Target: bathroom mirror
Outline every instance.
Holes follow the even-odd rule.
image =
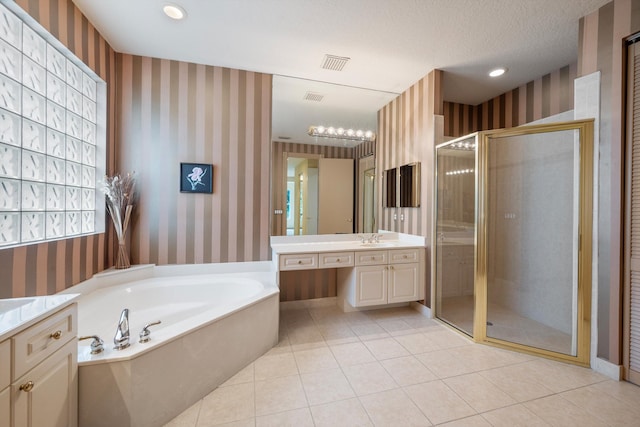
[[[384,182],[385,180],[384,188],[385,202],[384,206],[388,208],[395,208],[397,205],[397,169],[393,168],[384,171]]]
[[[408,164],[399,167],[399,207],[420,207],[420,162]]]

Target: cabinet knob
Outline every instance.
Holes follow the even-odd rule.
[[[406,259],[407,257],[406,253],[404,256],[403,254],[403,258]]]
[[[62,335],[62,331],[58,330],[53,333],[50,334],[50,338],[55,339],[53,340],[58,340],[60,339]]]
[[[338,258],[337,257],[336,262],[340,262],[340,258]]]
[[[297,263],[299,264],[302,264],[302,261],[300,260],[299,259]]]
[[[28,381],[28,382],[21,385],[20,385],[19,389],[22,391],[27,392],[33,391],[32,390],[34,386],[34,382],[32,381]]]

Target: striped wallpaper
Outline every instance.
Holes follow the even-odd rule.
[[[430,236],[432,208],[432,189],[435,145],[441,141],[443,105],[441,86],[442,71],[434,70],[404,92],[378,112],[378,138],[376,150],[376,166],[378,173],[378,221],[380,229],[405,233]],[[421,162],[421,208],[384,208],[382,205],[384,198],[382,194],[382,171],[413,162]]]
[[[117,54],[117,69],[119,110],[117,132],[119,144],[118,163],[120,171],[137,171],[140,198],[134,212],[131,248],[132,263],[168,264],[253,261],[269,259],[269,198],[271,103],[271,75],[125,54]],[[191,194],[179,192],[179,162],[213,163],[213,194]]]
[[[598,254],[597,265],[598,277],[598,356],[617,364],[622,364],[621,347],[621,291],[622,235],[622,209],[624,197],[623,188],[625,120],[624,96],[626,84],[624,79],[626,54],[624,39],[640,31],[640,0],[614,0],[579,21],[579,44],[577,73],[579,77],[588,75],[596,71],[601,73],[600,104],[598,183],[599,189],[597,235]]]
[[[111,232],[106,233],[0,250],[0,298],[17,297],[52,294],[88,278],[112,264],[112,257],[106,255],[106,244],[113,241]],[[107,171],[113,171],[115,159],[114,127],[115,107],[115,52],[73,3],[69,0],[18,0],[16,3],[66,46],[79,58],[107,82],[108,122],[107,135]]]
[[[446,137],[460,137],[476,131],[505,128],[517,126],[568,111],[573,109],[574,80],[577,74],[577,65],[573,63],[492,99],[475,106],[444,101],[444,131]]]

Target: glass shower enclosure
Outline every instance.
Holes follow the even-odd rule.
[[[478,341],[584,365],[589,363],[593,166],[592,121],[577,121],[475,133],[440,145],[436,149],[436,206],[433,243],[435,302],[435,316]]]

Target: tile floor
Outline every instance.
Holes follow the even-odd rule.
[[[410,308],[397,308],[345,314],[335,307],[335,299],[311,301],[281,304],[280,343],[267,353],[169,423],[164,427],[251,426],[428,426],[435,425],[458,426],[640,426],[640,388],[628,383],[613,381],[591,370],[476,344]]]

